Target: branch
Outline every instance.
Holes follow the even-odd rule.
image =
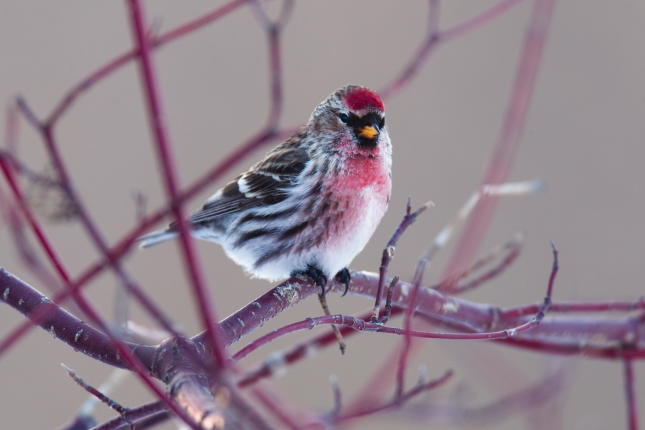
[[[70,89],[63,97],[56,106],[51,114],[47,119],[46,124],[52,127],[59,121],[62,116],[80,96],[91,88],[97,83],[136,58],[138,53],[136,49],[121,54],[96,70],[84,78]],[[185,36],[214,22],[227,15],[246,3],[249,0],[234,0],[226,3],[205,14],[186,22],[151,40],[150,44],[153,49],[158,48],[170,42]]]
[[[39,320],[40,326],[75,349],[95,359],[114,366],[139,371],[136,364],[124,354],[121,348],[115,347],[114,339],[84,323],[47,299],[47,298],[19,279],[0,268],[0,299],[30,318],[35,315],[46,315]],[[145,372],[166,382],[180,405],[188,411],[187,415],[161,391],[163,402],[162,407],[170,407],[178,416],[183,417],[192,428],[199,430],[192,420],[194,411],[211,411],[212,409],[198,393],[207,393],[209,385],[194,385],[205,379],[206,371],[199,373],[193,370],[196,356],[200,362],[209,362],[203,358],[211,355],[204,355],[204,345],[186,340],[190,348],[183,345],[177,337],[157,347],[136,344],[129,342],[121,342],[145,367]],[[240,416],[252,421],[254,416],[250,408],[241,409],[244,404],[240,399],[235,399],[235,406],[226,411],[226,422],[230,422],[233,416]],[[124,421],[133,420],[129,413],[123,415]],[[181,345],[181,355],[175,352],[180,348],[176,345]],[[208,423],[219,422],[209,418]],[[261,424],[251,428],[264,428]]]
[[[633,369],[633,363],[631,359],[623,359],[624,379],[624,387],[627,410],[628,430],[639,430],[638,417],[638,406],[636,388],[635,389],[636,383],[635,382],[636,378]]]
[[[425,421],[439,424],[468,425],[475,425],[481,427],[489,425],[520,411],[527,410],[543,404],[552,399],[563,389],[567,382],[567,375],[564,370],[569,366],[562,366],[559,370],[526,387],[508,394],[483,406],[471,407],[460,405],[458,400],[452,400],[446,405],[419,404],[409,407],[410,415]]]
[[[440,378],[427,382],[420,381],[416,386],[408,391],[396,396],[390,401],[380,405],[372,405],[366,406],[361,409],[354,410],[344,415],[342,414],[337,417],[334,421],[335,424],[354,419],[371,415],[391,409],[400,408],[408,401],[422,393],[438,388],[447,382],[453,375],[453,371],[447,371]]]
[[[403,218],[395,231],[383,250],[381,262],[379,269],[379,279],[377,288],[376,297],[372,318],[373,322],[379,321],[380,305],[383,289],[389,266],[394,254],[395,249],[399,239],[404,233],[415,221],[418,216],[434,204],[432,202],[428,202],[412,213],[411,206],[411,202],[409,199],[408,201],[405,214]]]
[[[260,337],[243,348],[233,356],[234,360],[239,360],[263,345],[267,344],[275,339],[293,332],[308,329],[312,329],[316,326],[326,324],[346,326],[358,331],[375,332],[402,335],[409,337],[428,338],[454,340],[483,340],[504,339],[512,337],[538,326],[544,317],[551,302],[551,295],[557,269],[557,257],[549,281],[546,295],[543,306],[531,320],[517,326],[507,329],[495,331],[476,333],[448,333],[424,332],[413,330],[388,327],[378,323],[368,322],[351,316],[341,315],[329,315],[313,318],[308,318],[302,321],[290,324]],[[407,309],[413,308],[415,300],[408,304]]]
[[[152,62],[149,43],[146,34],[143,8],[138,0],[128,0],[130,10],[131,26],[139,53],[139,61],[142,83],[148,116],[158,156],[168,200],[173,212],[179,232],[179,237],[184,260],[202,322],[209,336],[217,366],[223,368],[227,367],[227,358],[223,339],[218,327],[216,314],[210,303],[202,272],[199,266],[181,204],[175,204],[179,191],[176,169],[165,122],[165,113],[163,109],[155,71]]]
[[[100,390],[88,384],[81,378],[76,374],[76,372],[64,364],[61,364],[71,378],[80,386],[93,396],[93,398],[97,399],[118,413],[119,415],[124,416],[124,414],[128,412],[128,408],[124,407],[119,403],[108,396]],[[84,414],[87,416],[88,414]]]
[[[203,351],[203,346],[189,339],[173,338],[161,344],[155,360],[154,371],[167,385],[169,391],[178,404],[198,426],[202,430],[217,430],[242,428],[264,430],[269,428],[258,415],[241,399],[239,393],[227,381],[226,372],[221,368],[214,369],[210,365],[210,360],[203,360],[204,355],[198,353]]]
[[[516,71],[515,80],[498,141],[481,184],[498,184],[506,181],[507,177],[524,129],[533,91],[545,44],[554,7],[555,0],[536,0],[532,12],[529,25],[525,33],[525,37],[520,59]],[[491,220],[497,199],[494,195],[478,202],[462,234],[459,242],[441,278],[444,279],[460,271],[469,264],[481,242]]]
[[[41,136],[43,140],[49,157],[58,178],[57,182],[69,200],[89,237],[101,255],[107,256],[109,252],[108,243],[93,220],[77,192],[72,179],[64,162],[54,135],[53,129],[49,126],[40,122],[36,116],[31,110],[24,99],[18,98],[17,103],[20,109]],[[138,301],[147,312],[167,331],[175,336],[180,336],[170,319],[165,314],[125,271],[118,259],[108,259],[108,263],[122,284]],[[3,167],[3,172],[12,189],[15,198],[19,203],[28,220],[35,220],[32,210],[25,200],[18,185],[12,177],[11,172],[8,167]],[[58,264],[52,256],[53,251],[44,250],[54,266]],[[63,277],[63,281],[69,286],[71,279]],[[72,291],[72,296],[76,295],[76,291]],[[34,230],[33,222],[29,222]]]
[[[128,366],[119,355],[108,336],[85,323],[53,303],[46,297],[33,288],[4,269],[0,267],[0,300],[17,310],[30,319],[35,315],[46,315],[38,320],[39,326],[74,349],[90,357],[115,367],[128,368]],[[153,347],[126,342],[131,351],[139,357],[143,362],[150,362],[155,351]]]
[[[425,37],[418,49],[411,57],[400,73],[391,81],[387,84],[379,92],[384,99],[394,96],[404,88],[415,76],[437,47],[443,43],[465,35],[472,31],[502,15],[513,6],[521,2],[523,0],[502,0],[497,4],[472,18],[458,24],[446,30],[439,31],[438,26],[438,1],[430,0],[428,22]]]

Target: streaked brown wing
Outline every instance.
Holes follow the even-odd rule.
[[[201,210],[192,215],[188,220],[193,224],[206,224],[218,217],[254,207],[276,204],[287,198],[289,188],[294,185],[298,176],[302,171],[309,160],[306,150],[296,147],[286,147],[282,146],[275,149],[263,160],[257,164],[251,169],[226,185],[222,190],[221,196],[214,200],[206,203]]]

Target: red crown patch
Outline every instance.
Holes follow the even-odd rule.
[[[368,107],[374,107],[382,111],[384,110],[384,104],[378,95],[372,91],[366,88],[358,88],[349,92],[345,97],[345,102],[348,107],[353,110],[356,111],[364,109]]]

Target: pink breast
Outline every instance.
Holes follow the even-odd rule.
[[[354,230],[360,227],[362,222],[371,222],[375,219],[380,219],[385,211],[390,197],[391,185],[391,178],[382,160],[375,158],[354,158],[347,161],[342,172],[336,177],[329,181],[326,188],[329,193],[329,198],[334,201],[332,208],[332,217],[329,230],[331,242],[335,242],[343,238],[350,239]]]

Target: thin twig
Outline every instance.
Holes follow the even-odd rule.
[[[63,363],[60,365],[65,369],[68,374],[76,383],[101,402],[105,404],[110,408],[114,410],[126,420],[125,414],[130,410],[119,403],[108,396],[100,390],[88,384],[80,377],[76,374],[74,370],[67,366]],[[85,415],[89,415],[88,413],[84,413]]]
[[[637,430],[639,429],[637,393],[636,392],[636,377],[633,368],[633,362],[630,358],[623,360],[623,370],[624,388],[626,405],[628,428],[630,430]]]
[[[343,415],[338,416],[335,422],[338,423],[378,413],[390,409],[399,408],[414,397],[422,393],[438,388],[447,382],[453,375],[453,371],[449,370],[440,377],[434,380],[424,383],[419,383],[413,388],[406,392],[402,393],[394,398],[390,401],[383,404],[374,406],[370,405]]]
[[[510,241],[501,247],[496,248],[486,255],[479,259],[471,266],[458,275],[451,279],[444,280],[434,287],[437,291],[454,295],[459,295],[477,288],[483,284],[495,278],[509,268],[519,255],[521,250],[522,239],[519,237]],[[491,267],[475,278],[467,282],[463,281],[472,274],[490,263],[504,253],[504,257],[495,265]]]
[[[392,312],[392,300],[394,288],[398,284],[399,278],[397,275],[391,281],[387,288],[386,301],[383,314],[379,321],[381,324],[385,324],[390,319]]]
[[[329,412],[328,416],[333,419],[339,415],[342,409],[342,392],[339,385],[337,375],[330,375],[329,380],[331,387],[333,395],[334,403],[333,409]]]
[[[104,382],[99,386],[97,390],[102,393],[108,395],[123,379],[129,373],[121,369],[114,369]],[[92,395],[80,407],[78,415],[83,415],[90,416],[93,412],[95,407],[98,403],[99,399]]]
[[[394,254],[395,249],[399,239],[404,233],[415,221],[418,216],[426,210],[435,204],[431,202],[427,202],[412,213],[411,202],[408,198],[405,214],[403,218],[383,250],[379,272],[379,278],[372,318],[373,323],[379,321],[380,315],[380,309],[382,293],[389,266]]]
[[[135,48],[129,51],[121,54],[108,62],[91,73],[69,89],[53,110],[47,119],[46,124],[53,127],[80,96],[89,91],[94,85],[107,77],[136,58],[138,53]],[[170,42],[181,38],[212,23],[217,21],[246,4],[249,0],[232,0],[198,17],[183,23],[150,41],[152,48],[156,49]]]
[[[426,403],[415,405],[411,405],[408,409],[410,415],[424,421],[439,424],[450,424],[460,426],[473,425],[479,428],[490,425],[513,414],[543,405],[546,401],[552,401],[561,392],[568,382],[567,376],[571,366],[561,366],[558,370],[535,383],[510,393],[482,406],[472,407],[460,405],[458,400],[452,400],[445,405],[434,405]]]

